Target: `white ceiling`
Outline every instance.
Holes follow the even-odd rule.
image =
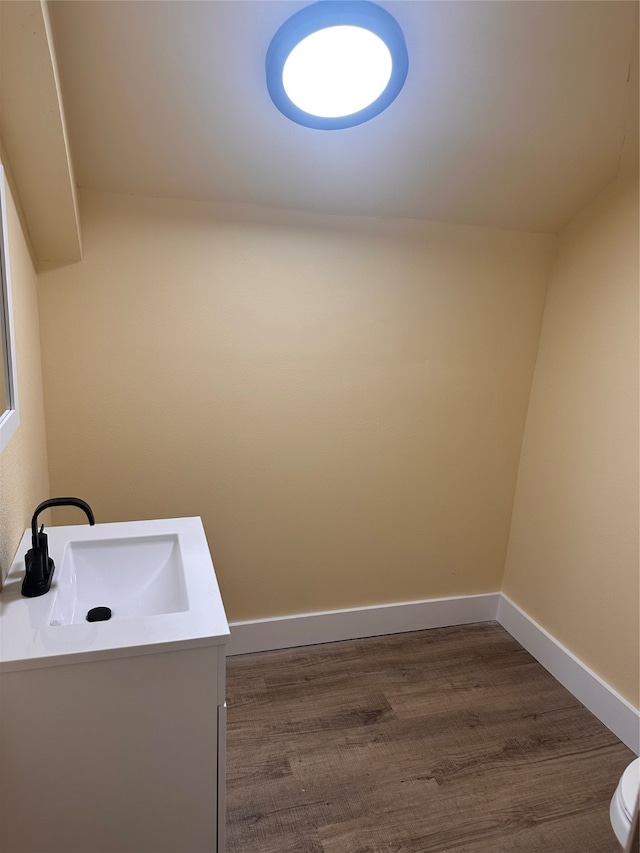
[[[404,30],[410,58],[409,74],[403,92],[386,112],[366,124],[340,131],[321,131],[300,127],[282,116],[269,100],[264,77],[264,58],[272,35],[286,18],[307,4],[291,0],[164,0],[160,2],[65,2],[52,3],[60,74],[78,185],[122,193],[256,204],[329,213],[401,217],[554,232],[618,174],[625,135],[637,145],[637,85],[628,82],[630,57],[637,56],[637,2],[508,0],[393,0],[379,3],[394,15]]]

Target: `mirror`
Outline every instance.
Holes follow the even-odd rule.
[[[19,418],[15,348],[8,248],[8,236],[6,206],[6,191],[4,169],[0,163],[0,453],[4,448],[19,426]]]

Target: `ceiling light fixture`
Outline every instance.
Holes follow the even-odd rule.
[[[402,30],[394,18],[382,8],[365,0],[322,0],[296,13],[283,24],[272,39],[266,58],[267,87],[273,102],[284,115],[301,125],[318,129],[342,129],[366,122],[386,109],[395,99],[404,85],[408,68],[408,55]]]

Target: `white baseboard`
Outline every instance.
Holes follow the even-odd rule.
[[[638,756],[640,752],[640,713],[633,706],[504,594],[500,592],[497,613],[497,621],[578,700]]]
[[[489,593],[304,614],[230,623],[231,637],[226,654],[235,655],[412,631],[497,620],[513,637],[594,715],[636,754],[640,754],[640,712],[505,595],[501,593]]]
[[[346,610],[330,611],[230,623],[231,636],[227,654],[234,655],[390,634],[495,620],[497,609],[499,593],[489,593],[355,608]]]

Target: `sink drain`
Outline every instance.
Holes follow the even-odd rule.
[[[99,606],[91,609],[87,612],[86,621],[90,622],[105,621],[109,620],[112,616],[112,612],[110,608],[105,606]]]

